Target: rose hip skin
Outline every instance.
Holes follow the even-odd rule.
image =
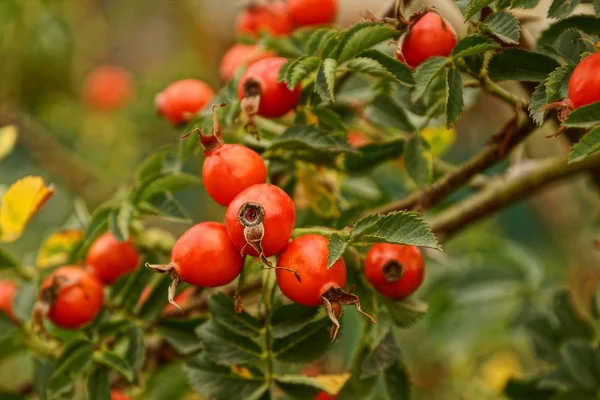
[[[580,62],[574,70],[569,80],[568,87],[568,98],[567,102],[572,109],[574,109],[600,101],[600,53],[596,53],[587,57]]]
[[[275,56],[274,53],[263,49],[257,45],[247,45],[239,43],[232,46],[225,54],[221,62],[220,71],[221,78],[227,81],[232,79],[239,68],[247,66],[259,60]]]
[[[91,108],[101,110],[115,110],[121,108],[131,99],[134,89],[133,79],[130,73],[122,67],[114,65],[103,65],[93,70],[88,76],[84,84],[83,89],[84,98],[86,102]]]
[[[418,247],[383,243],[385,244],[376,244],[371,247],[367,253],[364,266],[364,273],[369,282],[374,286],[377,291],[390,298],[395,299],[401,299],[411,295],[419,288],[423,281],[424,277],[424,261],[421,252]]]
[[[337,400],[337,398],[335,395],[331,395],[324,391],[322,391],[313,399],[316,400]]]
[[[289,34],[294,29],[288,13],[285,3],[278,1],[266,5],[254,4],[249,6],[238,15],[236,22],[236,30],[239,35],[248,35],[254,37],[258,37],[261,33],[265,32],[275,36],[281,36]]]
[[[205,159],[202,170],[202,174],[205,187],[210,196],[219,204],[226,206],[239,194],[244,190],[254,185],[258,184],[265,183],[267,179],[267,170],[264,160],[257,153],[245,146],[237,144],[225,144],[219,143],[216,148],[205,151]]]
[[[242,248],[245,254],[259,256],[259,252],[246,240],[245,229],[238,217],[238,211],[248,203],[259,205],[264,211],[264,218],[261,223],[264,231],[260,245],[264,256],[268,257],[279,253],[286,247],[294,227],[296,215],[293,201],[282,189],[270,184],[258,184],[250,187],[242,192],[229,204],[226,214],[226,223],[227,231],[233,243],[241,252]],[[254,219],[255,215],[250,215],[250,219]],[[255,211],[249,210],[250,214]]]
[[[201,81],[192,79],[184,79],[172,83],[161,92],[156,95],[155,101],[155,105],[159,113],[172,123],[176,125],[184,123],[190,120],[193,115],[204,109],[214,95],[213,90],[205,83]]]
[[[347,140],[351,147],[357,149],[371,143],[371,140],[361,133],[356,131],[349,131],[348,134]]]
[[[338,6],[338,0],[288,0],[288,4],[289,14],[293,21],[298,26],[302,26],[328,24],[333,22],[336,17]]]
[[[301,88],[299,84],[293,91],[287,88],[286,84],[278,81],[278,76],[280,68],[288,61],[284,58],[280,57],[271,57],[255,62],[248,67],[241,78],[238,87],[238,96],[240,100],[244,99],[246,95],[246,86],[251,82],[257,83],[260,87],[260,101],[257,113],[261,116],[269,118],[276,118],[284,115],[291,111],[297,106],[301,96]]]
[[[111,389],[111,400],[130,400],[130,397],[126,395],[122,392],[118,390],[113,389],[112,391]]]
[[[100,280],[79,266],[65,266],[57,269],[42,282],[40,294],[40,301],[50,300],[48,318],[57,326],[67,329],[77,329],[92,322],[102,308],[104,296],[104,289]],[[44,294],[48,294],[50,298],[44,298]]]
[[[409,66],[415,68],[423,62],[432,57],[437,56],[441,56],[446,57],[450,55],[457,42],[456,33],[450,23],[434,12],[428,12],[418,20],[415,24],[411,26],[401,45],[401,57],[398,58],[405,61]]]
[[[14,315],[13,304],[13,300],[17,292],[17,287],[16,283],[8,280],[0,280],[0,312],[4,312],[9,318],[15,322],[17,322],[16,316]]]
[[[277,266],[293,269],[301,276],[301,283],[288,271],[279,268],[276,272],[277,282],[283,294],[294,302],[307,306],[318,306],[322,304],[322,296],[332,288],[342,289],[346,283],[346,267],[343,259],[339,259],[331,268],[327,269],[328,257],[328,239],[318,235],[305,235],[290,242],[285,250],[278,259]]]
[[[113,283],[122,276],[133,271],[138,266],[139,260],[139,255],[133,244],[129,241],[123,242],[119,242],[112,233],[108,232],[99,237],[91,246],[87,254],[86,263],[93,274],[101,280],[104,284],[109,285]]]
[[[187,230],[178,240],[173,248],[171,256],[171,263],[179,278],[183,281],[196,286],[207,287],[216,287],[225,285],[233,281],[242,271],[243,259],[238,251],[231,242],[224,225],[216,222],[204,222],[196,225]]]

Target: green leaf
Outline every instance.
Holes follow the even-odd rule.
[[[189,319],[164,319],[159,322],[158,328],[158,332],[179,354],[188,355],[197,351],[202,348],[202,343],[195,332],[201,324],[205,322],[207,318],[201,317]]]
[[[262,349],[257,343],[246,337],[242,336],[230,331],[219,324],[215,320],[210,320],[200,326],[197,332],[204,345],[207,355],[215,362],[222,365],[243,364],[257,361],[261,359],[262,355]]]
[[[586,106],[581,107],[571,112],[563,124],[567,127],[578,128],[589,128],[600,123],[600,102],[596,102]]]
[[[399,301],[385,300],[385,304],[393,323],[400,328],[411,328],[420,320],[424,317],[427,312],[428,308],[427,304],[419,300],[413,298],[409,298]]]
[[[486,18],[484,26],[488,28],[493,35],[502,41],[509,44],[518,44],[520,39],[520,28],[519,23],[515,17],[511,13],[502,11],[502,12],[493,13]]]
[[[404,109],[397,104],[391,97],[385,94],[380,94],[375,97],[367,106],[365,109],[365,116],[371,121],[379,125],[398,129],[405,132],[414,132],[416,129],[409,119]]]
[[[16,327],[12,320],[2,311],[0,309],[0,339],[2,339],[11,335],[17,331]]]
[[[390,25],[370,22],[356,24],[345,32],[339,44],[337,60],[340,64],[351,59],[358,54],[382,42],[399,36],[400,32]]]
[[[19,265],[19,261],[11,254],[6,250],[2,249],[0,249],[0,269],[5,269],[18,267]]]
[[[594,335],[594,330],[590,322],[581,316],[574,307],[569,292],[565,290],[562,290],[555,294],[553,301],[554,311],[560,323],[560,328],[563,338],[578,338],[591,340]]]
[[[472,34],[465,37],[458,42],[452,51],[452,58],[455,59],[476,55],[500,48],[500,45],[490,38],[479,34]]]
[[[488,68],[490,78],[495,81],[514,80],[537,82],[541,82],[554,70],[559,66],[558,62],[548,56],[518,48],[510,48],[493,56],[490,61]]]
[[[512,0],[511,4],[513,9],[514,8],[521,8],[530,9],[535,8],[538,4],[540,0]]]
[[[294,333],[283,338],[278,338],[273,341],[272,350],[275,355],[277,360],[286,363],[307,363],[316,359],[323,355],[330,346],[329,331],[329,320],[325,318],[320,320],[310,323]]]
[[[35,358],[33,359],[34,367],[34,377],[32,385],[34,391],[40,399],[38,400],[48,400],[47,391],[48,387],[53,370],[53,366],[51,362],[46,360],[42,360]]]
[[[409,377],[404,367],[400,361],[396,361],[392,366],[385,371],[384,375],[384,379],[389,398],[396,400],[410,400],[411,396],[411,389]]]
[[[586,36],[579,31],[573,29],[569,29],[561,33],[552,46],[544,46],[544,48],[548,48],[559,55],[567,62],[574,65],[579,64],[581,57],[584,52],[594,52],[593,46],[584,40],[583,40]]]
[[[323,42],[336,35],[338,32],[330,28],[321,28],[314,31],[308,39],[306,43],[305,49],[307,54],[311,56],[317,54],[318,50]]]
[[[174,146],[168,146],[158,150],[143,161],[139,166],[135,174],[135,179],[136,183],[144,182],[162,175],[176,172],[178,168],[177,148]]]
[[[185,173],[177,173],[175,174],[170,174],[166,176],[158,178],[146,187],[141,196],[141,200],[146,200],[163,191],[170,191],[172,192],[184,190],[193,186],[202,184],[202,180],[197,176]]]
[[[328,268],[330,268],[341,258],[348,247],[349,243],[341,238],[339,234],[333,233],[329,235],[328,250]]]
[[[540,111],[540,109],[547,104],[547,96],[545,84],[542,81],[536,88],[532,94],[530,103],[529,108],[529,115],[535,122],[539,126],[541,126],[547,114],[547,111]]]
[[[596,357],[600,357],[588,342],[578,339],[568,341],[562,346],[560,351],[562,364],[572,380],[578,384],[581,388],[596,391],[600,388],[600,365],[596,365]]]
[[[575,67],[571,65],[565,65],[558,68],[551,73],[545,81],[546,92],[547,96],[547,103],[551,103],[566,98],[565,92],[568,88],[568,81]]]
[[[600,0],[593,0],[593,3],[596,14],[600,14]]]
[[[395,58],[388,55],[378,50],[367,50],[362,52],[355,58],[349,61],[347,65],[349,69],[377,76],[386,77],[407,85],[413,85],[415,82],[412,72],[408,66]]]
[[[454,66],[449,69],[447,77],[447,89],[446,112],[446,126],[449,127],[453,126],[456,121],[464,110],[463,89],[463,84],[461,72]]]
[[[312,322],[318,314],[319,309],[316,307],[308,307],[295,303],[278,306],[273,312],[271,319],[271,326],[272,336],[277,339],[283,338],[297,332]]]
[[[378,222],[381,215],[377,214],[370,214],[355,222],[351,234],[351,241],[355,243],[359,237],[370,234],[375,233],[379,230]]]
[[[113,352],[109,351],[103,351],[98,353],[94,356],[94,360],[98,363],[108,367],[110,370],[118,372],[122,376],[129,382],[133,382],[134,378],[134,372],[131,366],[127,362],[127,361],[117,354]]]
[[[418,66],[415,72],[415,78],[416,84],[411,96],[412,101],[415,102],[421,98],[438,74],[440,74],[449,61],[449,59],[444,57],[436,57],[438,56],[430,58]]]
[[[161,191],[149,198],[140,205],[141,210],[146,213],[159,216],[166,219],[181,222],[188,223],[192,222],[190,218],[182,204],[177,200],[175,198],[171,192],[165,191]]]
[[[210,297],[209,302],[209,308],[215,320],[222,325],[234,332],[243,336],[251,338],[260,336],[260,332],[262,327],[260,321],[246,312],[236,313],[234,303],[230,297],[223,293],[218,293]]]
[[[77,373],[84,369],[92,360],[93,350],[93,346],[90,341],[82,339],[77,339],[67,345],[55,363],[54,367],[54,371],[52,375],[52,380],[59,378],[63,375],[69,375],[73,373]]]
[[[352,239],[354,243],[383,243],[383,242],[441,249],[435,236],[427,225],[418,217],[416,213],[401,211],[377,216],[375,222],[375,226],[365,229],[359,227],[363,232],[357,235],[355,226],[355,230],[352,235]],[[362,223],[364,219],[356,223]]]
[[[31,316],[33,308],[38,296],[39,285],[35,282],[29,281],[21,284],[13,300],[13,311],[15,316],[22,322],[28,321]]]
[[[129,311],[133,311],[136,307],[143,290],[145,289],[153,275],[147,268],[137,267],[134,271],[122,278],[113,285],[113,291],[111,294],[116,304]]]
[[[150,293],[139,309],[138,314],[141,318],[147,321],[156,319],[168,303],[168,289],[171,283],[171,278],[167,275],[161,277],[157,284],[155,284]]]
[[[405,160],[405,166],[409,175],[418,185],[422,187],[430,184],[433,178],[433,156],[428,142],[418,134],[414,134],[409,140],[406,149],[404,158]]]
[[[362,366],[365,359],[370,353],[369,347],[363,342],[361,342],[351,363],[351,377],[344,384],[337,396],[337,400],[346,400],[369,399],[377,382],[378,378],[374,377],[366,379],[360,379],[362,372]]]
[[[548,29],[543,32],[538,40],[538,46],[552,43],[565,31],[573,28],[589,34],[600,34],[600,16],[590,15],[577,15],[560,20],[550,26]]]
[[[262,156],[268,158],[282,156],[288,157],[296,161],[304,161],[327,164],[331,164],[337,156],[343,153],[351,153],[357,151],[350,147],[344,139],[313,126],[299,125],[294,125],[289,128],[281,135],[275,138],[270,146]]]
[[[131,327],[129,330],[127,335],[128,343],[127,349],[125,354],[125,358],[127,362],[131,367],[134,373],[135,381],[137,381],[145,360],[146,352],[146,348],[144,340],[144,331],[139,327]]]
[[[109,216],[109,229],[111,233],[115,236],[118,241],[123,242],[129,240],[129,228],[132,221],[134,212],[135,210],[132,204],[128,202],[123,202],[117,209],[113,210]]]
[[[327,391],[324,385],[319,382],[316,379],[301,375],[284,375],[282,376],[275,376],[275,382],[284,393],[291,398],[301,400],[314,398],[322,391]]]
[[[355,154],[351,153],[346,155],[345,160],[345,167],[347,171],[352,173],[365,172],[370,170],[385,162],[397,159],[398,158],[403,155],[406,144],[406,140],[402,138],[379,143],[371,143],[361,147],[358,150],[360,154]]]
[[[313,115],[317,117],[318,121],[318,127],[323,130],[331,132],[347,132],[348,129],[343,120],[341,116],[335,111],[329,108],[325,107],[313,107],[310,111]]]
[[[552,397],[551,400],[597,400],[598,398],[596,395],[587,391],[575,389],[564,392]]]
[[[566,17],[571,14],[577,5],[579,4],[579,0],[554,0],[550,7],[548,11],[548,18],[554,18],[558,19]]]
[[[89,222],[85,230],[84,239],[80,245],[75,247],[69,257],[71,263],[75,263],[85,257],[86,252],[93,242],[96,239],[108,229],[108,218],[114,208],[110,206],[99,206],[92,214]]]
[[[375,345],[372,351],[365,359],[362,365],[362,370],[361,379],[366,379],[372,377],[378,376],[390,368],[396,361],[399,353],[399,349],[396,343],[396,341],[392,332],[388,330],[388,333],[384,336],[380,342]]]
[[[104,368],[97,368],[92,371],[89,377],[87,383],[87,390],[88,400],[111,400],[110,387],[108,377],[108,370]]]
[[[293,89],[300,83],[319,68],[321,60],[317,57],[306,57],[304,58],[300,58],[298,62],[289,68],[288,72],[286,74],[286,79],[285,81],[289,89]]]
[[[469,20],[476,14],[484,8],[494,2],[494,0],[471,0],[468,6],[465,11],[465,21]]]
[[[268,389],[268,385],[263,376],[253,374],[250,376],[242,376],[229,367],[222,367],[210,361],[206,355],[202,354],[186,362],[184,371],[190,384],[200,393],[205,397],[217,400],[229,400],[237,398],[247,400],[257,400],[261,399]]]
[[[334,101],[335,94],[336,74],[338,65],[336,60],[331,58],[326,58],[321,64],[318,70],[315,85],[315,90],[324,101]]]
[[[581,139],[579,143],[575,144],[572,148],[569,154],[569,162],[573,162],[584,158],[596,152],[600,151],[600,127],[597,127],[589,132]]]
[[[554,390],[538,388],[539,382],[536,380],[518,381],[511,378],[504,387],[504,394],[509,398],[513,400],[549,400],[555,392]]]

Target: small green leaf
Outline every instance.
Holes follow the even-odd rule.
[[[138,267],[132,272],[122,278],[113,285],[113,291],[111,292],[111,296],[114,300],[114,302],[126,310],[133,311],[136,307],[140,297],[152,277],[152,273],[146,268]]]
[[[579,64],[582,54],[586,52],[593,52],[594,50],[592,45],[583,39],[587,36],[579,31],[574,29],[570,29],[563,32],[559,36],[550,48],[550,49],[554,51],[566,61],[570,64],[575,65]]]
[[[58,379],[63,375],[69,375],[73,373],[77,373],[84,369],[92,360],[93,350],[93,344],[87,340],[81,339],[77,339],[67,345],[55,363],[55,368],[52,376],[52,380]]]
[[[262,356],[262,349],[257,343],[246,337],[242,336],[230,331],[219,324],[215,320],[210,320],[200,326],[197,332],[204,345],[207,355],[215,362],[222,365],[243,364],[258,361]]]
[[[313,115],[317,117],[318,121],[318,127],[323,130],[330,132],[340,133],[341,132],[345,133],[348,129],[343,120],[341,116],[335,111],[329,108],[325,107],[313,107],[310,111]]]
[[[145,200],[146,201],[139,205],[142,212],[152,215],[156,215],[166,219],[186,223],[192,222],[191,220],[182,204],[176,199],[171,192],[166,191],[162,191]]]
[[[493,35],[502,41],[509,44],[518,44],[520,39],[520,28],[519,23],[515,17],[509,12],[502,11],[502,12],[493,13],[486,18],[484,26],[488,28]]]
[[[361,147],[357,150],[361,153],[359,154],[350,153],[345,156],[345,167],[347,171],[354,173],[367,171],[372,169],[385,162],[396,159],[403,155],[406,145],[406,140],[402,138],[379,143],[371,143]]]
[[[144,331],[138,327],[131,327],[127,334],[128,343],[125,358],[127,362],[131,367],[133,371],[137,381],[145,360],[146,352],[146,348],[144,340]]]
[[[593,3],[596,14],[600,14],[600,0],[593,0]]]
[[[595,125],[600,124],[600,102],[596,102],[579,108],[571,112],[564,123],[565,127],[580,128],[589,128]]]
[[[488,67],[490,78],[495,81],[514,80],[540,82],[559,66],[558,62],[552,58],[543,54],[528,51],[523,49],[515,48],[511,48],[492,56]]]
[[[6,250],[2,249],[0,249],[0,269],[5,269],[18,267],[19,263],[17,259],[11,254]]]
[[[343,255],[349,244],[349,243],[341,238],[339,234],[333,233],[329,235],[328,250],[328,268],[331,268]]]
[[[563,338],[578,338],[591,340],[594,336],[594,329],[589,320],[581,316],[575,308],[570,295],[568,291],[562,290],[555,294],[553,301],[554,311],[560,323],[560,329]]]
[[[129,236],[129,228],[132,221],[134,212],[135,210],[132,204],[128,202],[123,202],[117,209],[113,210],[109,216],[109,229],[112,234],[118,239],[116,240],[123,242],[128,240]]]
[[[209,308],[215,320],[220,324],[228,328],[232,331],[243,336],[252,338],[260,336],[261,324],[259,320],[244,311],[241,313],[237,313],[232,299],[224,293],[218,293],[210,297],[209,302]]]
[[[361,225],[368,219],[358,221],[352,234],[352,241],[356,243],[383,243],[383,242],[441,249],[435,236],[423,220],[418,217],[416,213],[400,211],[382,215],[375,215],[375,225],[364,229]],[[357,234],[357,225],[359,230]]]
[[[109,351],[98,352],[94,357],[94,361],[107,367],[111,370],[118,372],[121,375],[129,382],[133,382],[134,378],[134,372],[130,365],[127,362],[127,361],[117,354],[113,352]]]
[[[0,310],[0,339],[7,337],[16,332],[16,327],[14,323],[4,312]]]
[[[345,32],[339,44],[337,60],[340,64],[351,59],[358,54],[382,42],[393,38],[399,36],[400,32],[391,26],[384,24],[368,22],[357,24]]]
[[[316,307],[307,307],[293,302],[292,304],[282,305],[276,308],[273,312],[271,319],[272,336],[277,339],[286,337],[302,329],[314,320],[318,313],[319,309]]]
[[[538,46],[552,43],[565,31],[572,28],[590,34],[600,34],[600,16],[590,15],[576,15],[557,21],[544,31],[538,40]]]
[[[430,184],[433,178],[433,156],[428,142],[419,134],[414,134],[409,140],[405,152],[405,166],[409,175],[418,185],[422,187]]]
[[[469,20],[476,14],[484,8],[494,2],[494,0],[471,0],[468,6],[465,11],[465,21]]]
[[[35,358],[33,359],[34,367],[34,378],[32,383],[34,392],[36,393],[40,400],[48,400],[47,390],[53,371],[53,366],[51,362],[46,360],[42,360]]]
[[[92,371],[89,377],[87,383],[87,388],[88,400],[111,400],[110,387],[108,377],[108,370],[104,368],[97,368]]]
[[[315,398],[322,391],[327,391],[324,385],[317,380],[316,379],[301,375],[285,375],[281,376],[276,376],[275,381],[276,383],[286,395],[294,399],[302,400]]]
[[[572,148],[569,154],[569,162],[577,161],[599,151],[600,151],[600,127],[597,127],[589,132],[581,139],[579,143],[575,144]]]
[[[453,126],[456,121],[459,117],[464,109],[463,90],[462,76],[459,70],[454,66],[449,69],[447,77],[447,90],[446,113],[446,126],[449,127]]]
[[[436,77],[440,74],[449,61],[449,59],[444,57],[436,57],[438,56],[430,58],[418,66],[415,72],[415,78],[416,84],[411,97],[412,101],[415,102],[420,99]]]
[[[148,296],[139,309],[138,314],[142,319],[149,321],[157,318],[157,317],[168,303],[168,289],[171,283],[171,278],[167,275],[160,277],[159,281],[152,288]]]
[[[546,92],[547,96],[547,102],[550,103],[566,98],[565,93],[568,87],[568,81],[575,67],[572,65],[565,65],[558,68],[551,73],[545,81]]]
[[[452,58],[455,59],[476,55],[500,48],[500,45],[488,37],[478,34],[472,34],[465,37],[458,42],[452,51]]]
[[[594,394],[588,391],[576,389],[572,389],[558,394],[550,399],[553,400],[596,400],[599,398]]]
[[[16,317],[22,322],[29,320],[35,303],[37,299],[39,286],[36,282],[30,281],[25,283],[21,284],[13,301],[13,311]]]
[[[540,111],[540,109],[547,104],[547,97],[546,88],[544,82],[541,82],[536,88],[533,93],[531,97],[529,108],[529,115],[535,122],[538,126],[542,125],[546,115],[548,111]]]
[[[330,346],[329,332],[328,328],[330,321],[325,318],[317,321],[312,322],[296,332],[283,338],[278,338],[273,341],[272,350],[278,360],[285,363],[307,363],[316,359],[323,355]]]
[[[305,46],[306,52],[309,56],[316,55],[319,48],[322,43],[329,37],[331,37],[337,34],[337,32],[330,28],[321,28],[314,31],[308,39]]]
[[[411,328],[420,320],[424,317],[427,312],[428,308],[427,304],[419,300],[410,298],[399,301],[385,300],[385,304],[393,323],[400,328]]]
[[[298,62],[290,67],[286,76],[286,83],[289,89],[293,89],[300,83],[319,68],[321,60],[317,57],[307,57],[303,58],[300,58]]]
[[[315,90],[324,101],[334,101],[335,94],[336,74],[338,65],[336,59],[328,58],[323,61],[318,70],[315,85]]]
[[[78,247],[76,245],[69,257],[70,261],[74,263],[81,260],[86,254],[88,249],[96,238],[97,238],[107,230],[108,226],[108,220],[109,216],[113,210],[113,207],[109,206],[99,206],[92,214],[84,234],[84,239]]]
[[[361,341],[350,365],[352,366],[351,375],[350,379],[347,380],[337,396],[337,400],[346,400],[367,399],[371,398],[372,393],[378,380],[378,377],[374,377],[366,379],[360,379],[362,372],[362,366],[365,359],[370,353],[370,349],[366,343],[362,342]]]
[[[385,371],[384,375],[384,379],[389,398],[396,400],[411,400],[411,387],[409,378],[405,368],[400,361],[396,361],[392,366]]]
[[[378,50],[367,50],[362,52],[355,58],[349,61],[347,65],[349,69],[377,76],[386,77],[407,85],[412,85],[416,82],[409,67],[395,58],[388,55]]]
[[[532,380],[518,381],[512,378],[505,385],[503,393],[510,399],[515,400],[547,400],[553,398],[552,396],[556,393],[555,391],[547,388],[543,389],[539,388],[539,384],[538,380]]]
[[[156,178],[162,175],[176,172],[178,167],[177,148],[174,146],[168,146],[158,150],[143,161],[139,166],[135,174],[135,179],[136,183],[140,183],[146,181]]]
[[[597,350],[593,348],[588,342],[577,339],[568,341],[562,346],[560,351],[562,364],[573,381],[577,383],[583,389],[595,391],[600,387],[600,365],[596,365],[595,354]]]
[[[158,329],[158,333],[179,353],[185,355],[191,354],[202,348],[202,343],[194,331],[206,321],[206,318],[202,317],[196,317],[198,318],[186,319],[164,319],[159,322]]]
[[[530,9],[535,8],[538,4],[540,0],[512,0],[511,4],[513,8],[521,8]]]
[[[548,11],[548,18],[554,18],[558,19],[560,18],[564,18],[571,14],[575,8],[579,4],[579,0],[554,0],[550,7]]]
[[[380,342],[375,345],[372,351],[365,359],[362,365],[362,370],[361,379],[365,379],[377,376],[389,369],[396,361],[399,353],[399,349],[396,343],[396,341],[392,332],[388,330],[388,333],[384,336]]]
[[[269,387],[263,376],[253,374],[249,376],[243,376],[235,372],[231,368],[220,366],[209,360],[204,353],[192,359],[187,361],[184,367],[184,371],[190,384],[200,393],[205,397],[217,400],[229,400],[233,399],[256,400],[262,399]]]
[[[157,179],[147,186],[141,195],[141,199],[144,200],[148,199],[161,192],[166,191],[170,191],[172,192],[184,190],[193,186],[202,184],[202,180],[197,176],[185,173],[178,173],[174,174],[170,174]]]
[[[404,109],[397,104],[391,97],[386,94],[380,94],[375,97],[367,106],[365,109],[365,116],[371,121],[379,125],[395,128],[405,132],[414,132],[416,129],[409,119]]]

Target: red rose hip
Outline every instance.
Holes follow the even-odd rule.
[[[113,283],[122,276],[133,271],[138,266],[139,260],[139,255],[131,241],[121,242],[111,233],[107,232],[94,241],[87,254],[86,263],[93,274],[99,278],[104,284],[109,285]]]
[[[569,80],[568,87],[568,105],[571,109],[575,109],[600,101],[600,53],[596,53],[587,57],[580,62],[574,70]]]
[[[9,318],[15,322],[17,322],[16,316],[14,314],[13,304],[13,300],[17,292],[18,287],[16,283],[12,281],[6,280],[0,280],[0,311],[5,313]]]
[[[404,61],[410,66],[415,68],[428,59],[435,56],[441,56],[446,57],[450,55],[457,42],[457,38],[456,33],[448,21],[435,12],[428,12],[417,20],[410,28],[402,43],[400,52],[396,57],[402,61]]]
[[[221,62],[220,71],[221,78],[226,81],[232,79],[238,69],[245,67],[259,60],[275,56],[273,52],[265,50],[257,45],[247,45],[238,43],[231,47],[225,54]]]
[[[377,291],[390,298],[395,299],[401,299],[411,295],[419,288],[423,281],[424,277],[424,261],[421,252],[418,247],[383,243],[385,244],[375,244],[369,250],[366,256],[364,267],[364,272],[367,279]]]
[[[288,0],[289,13],[294,23],[298,26],[319,25],[332,23],[336,18],[338,6],[338,0]]]
[[[276,1],[269,4],[264,4],[252,3],[239,14],[236,23],[236,30],[239,35],[248,35],[253,37],[257,37],[262,33],[267,33],[276,36],[281,36],[289,34],[293,30],[293,26],[289,16],[286,4],[280,1]]]
[[[115,65],[103,65],[93,70],[88,76],[83,87],[83,93],[85,101],[91,108],[99,110],[115,110],[124,106],[132,97],[134,89],[133,79],[130,73],[122,67]]]
[[[156,95],[155,101],[155,105],[159,113],[172,123],[176,125],[187,122],[197,113],[207,106],[214,94],[213,90],[205,83],[201,81],[192,79],[183,79],[175,82],[166,87],[163,91]]]

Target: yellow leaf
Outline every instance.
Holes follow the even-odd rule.
[[[342,373],[344,374],[339,374],[319,375],[313,378],[316,380],[322,385],[323,385],[327,392],[331,394],[331,392],[335,394],[339,392],[348,379],[352,376],[350,373]]]
[[[518,378],[522,376],[523,372],[520,361],[516,354],[508,351],[501,351],[495,353],[481,365],[480,371],[480,375],[483,385],[491,391],[493,392],[500,393],[510,378]]]
[[[326,182],[327,176],[318,173],[315,167],[308,166],[298,168],[297,173],[298,180],[304,191],[308,203],[312,210],[319,216],[326,218],[334,218],[339,217],[340,213],[334,191],[331,187],[334,182]]]
[[[431,147],[431,151],[433,155],[438,157],[444,155],[451,147],[454,143],[456,139],[456,131],[451,128],[449,129],[442,126],[440,127],[429,127],[424,129],[421,133],[423,137],[427,140]]]
[[[70,229],[72,230],[63,230],[50,235],[43,243],[38,253],[36,264],[39,268],[47,268],[66,263],[70,252],[74,247],[83,237],[83,232],[79,230]]]
[[[14,241],[20,237],[25,227],[31,218],[45,203],[50,198],[54,192],[53,185],[45,186],[43,178],[34,176],[29,176],[19,180],[13,184],[3,196],[0,205],[0,241],[9,242]]]
[[[0,160],[4,159],[8,155],[11,153],[16,143],[18,134],[17,127],[13,125],[8,125],[0,128]]]

